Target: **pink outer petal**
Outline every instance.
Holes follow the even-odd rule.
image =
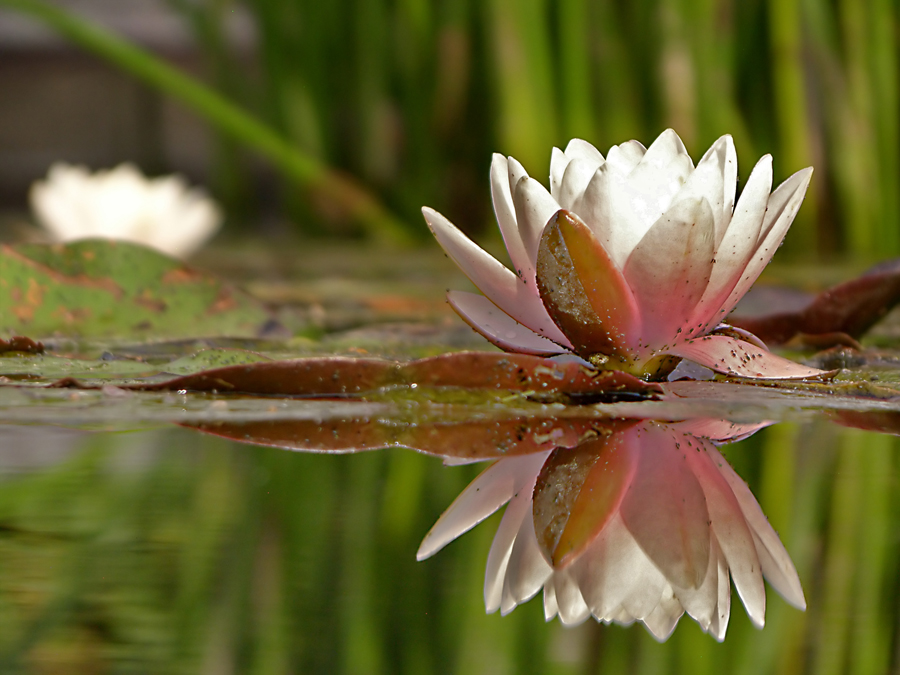
[[[642,323],[641,335],[643,346],[658,349],[675,341],[683,331],[688,331],[685,321],[702,296],[707,286],[713,265],[714,237],[714,222],[709,203],[704,198],[692,199],[676,202],[650,229],[630,255],[623,271],[626,280],[639,307]]]
[[[447,296],[448,302],[464,321],[493,344],[506,351],[538,355],[554,355],[566,352],[565,348],[539,335],[510,317],[485,297],[477,294],[460,291],[450,291]]]
[[[771,259],[784,237],[803,201],[813,172],[812,168],[806,168],[794,174],[778,187],[769,199],[759,241],[756,249],[739,280],[721,309],[719,319],[724,319],[754,282]]]
[[[571,344],[550,318],[536,290],[514,274],[468,238],[442,215],[425,206],[422,211],[432,232],[445,251],[471,280],[494,304],[513,318],[536,333],[563,345]]]
[[[724,316],[720,311],[743,274],[750,259],[756,250],[772,186],[772,157],[766,154],[755,166],[742,193],[723,237],[716,248],[715,261],[708,286],[688,325],[698,326],[699,333],[705,333],[711,323],[718,323]]]
[[[705,336],[674,345],[666,353],[682,357],[721,373],[752,378],[777,379],[800,379],[823,375],[824,371],[804,366],[759,348],[746,342],[723,336]]]

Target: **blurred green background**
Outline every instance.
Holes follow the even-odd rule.
[[[215,135],[204,151],[206,172],[216,196],[226,204],[236,232],[258,230],[262,211],[292,223],[300,232],[394,238],[427,238],[418,207],[431,204],[472,233],[492,230],[487,175],[492,151],[517,156],[532,174],[546,181],[551,147],[578,135],[602,149],[634,137],[648,143],[667,126],[675,127],[696,159],[722,133],[734,135],[744,179],[762,153],[774,154],[777,181],[810,164],[817,169],[812,189],[784,248],[797,258],[849,254],[870,258],[900,254],[900,111],[898,107],[898,4],[887,0],[640,0],[625,2],[606,0],[333,0],[160,0],[154,4],[184,33],[182,44],[136,49],[78,23],[77,9],[103,3],[80,0],[44,4],[39,0],[0,0],[9,16],[37,18],[89,52],[196,111]],[[192,80],[165,68],[166,60],[191,64]],[[155,171],[181,168],[151,151]],[[277,180],[250,157],[255,153],[280,172]],[[161,132],[146,124],[144,146]],[[233,23],[239,15],[244,38],[234,38]]]

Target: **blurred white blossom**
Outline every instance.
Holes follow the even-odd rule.
[[[64,242],[93,237],[121,240],[146,245],[174,257],[185,258],[201,247],[220,227],[222,215],[215,202],[199,189],[189,187],[180,176],[171,176],[148,179],[132,164],[123,164],[114,169],[91,173],[84,167],[57,163],[52,166],[45,180],[36,182],[31,188],[30,199],[35,216],[57,241]]]

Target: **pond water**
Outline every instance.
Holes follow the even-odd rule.
[[[615,400],[574,406],[519,397],[405,395],[323,401],[166,392],[130,392],[112,385],[100,390],[43,389],[41,379],[107,377],[118,386],[139,351],[145,362],[169,364],[212,343],[71,345],[59,340],[29,373],[19,361],[5,359],[0,395],[0,672],[42,673],[634,673],[885,672],[898,668],[900,546],[897,436],[853,427],[897,431],[893,368],[882,355],[877,367],[842,373],[834,386],[739,389],[705,383],[675,385],[661,401]],[[744,604],[759,616],[758,599],[746,603],[755,574],[733,570],[731,590],[713,592],[715,609],[731,602],[727,632],[721,645],[686,614],[663,644],[642,627],[582,621],[561,580],[554,589],[562,617],[546,623],[542,593],[507,613],[485,613],[485,571],[503,509],[449,544],[464,524],[425,539],[434,524],[485,465],[445,466],[439,457],[398,448],[335,455],[353,448],[397,444],[442,451],[456,464],[481,448],[499,448],[515,476],[511,509],[519,507],[542,547],[571,568],[592,549],[601,524],[622,521],[671,586],[683,585],[716,552],[708,528],[734,543],[734,522],[714,512],[714,486],[731,485],[745,515],[753,513],[738,483],[723,483],[714,445],[692,426],[697,419],[729,419],[742,427],[700,426],[719,441],[763,427],[745,439],[718,448],[748,486],[789,556],[808,608],[801,612],[778,593],[791,597],[790,571],[757,558],[774,583],[765,585],[765,627],[755,628]],[[363,269],[365,257],[343,253],[283,282],[281,266],[216,258],[221,270],[243,265],[234,275],[255,279],[254,293],[278,307],[280,322],[307,338],[233,344],[277,356],[362,352],[405,358],[485,345],[443,308],[440,296],[446,286],[462,287],[442,260],[416,256],[415,262]],[[535,570],[519,574],[518,588],[534,591],[553,582]],[[87,360],[63,373],[53,357],[77,352]],[[709,520],[696,522],[697,509],[682,506],[699,495]],[[516,586],[512,566],[498,576],[507,611],[503,584]],[[747,518],[758,544],[765,521]],[[613,569],[616,549],[609,546],[602,569]],[[464,508],[470,521],[493,508]],[[682,452],[690,432],[691,448],[713,463]],[[290,446],[295,450],[249,444],[236,439]],[[594,589],[584,582],[580,588],[587,604]],[[629,618],[614,606],[610,618]]]

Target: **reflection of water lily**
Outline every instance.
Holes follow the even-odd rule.
[[[118,239],[146,245],[176,257],[186,257],[199,248],[220,227],[221,213],[214,203],[199,189],[189,189],[181,177],[171,176],[148,180],[134,165],[124,164],[112,170],[91,174],[84,167],[56,164],[50,170],[47,180],[34,183],[30,196],[33,210],[41,223],[58,241],[68,241],[92,237]]]
[[[417,557],[426,558],[509,502],[489,553],[485,583],[486,610],[507,613],[543,588],[546,619],[558,615],[564,624],[578,623],[593,615],[597,620],[627,624],[639,620],[660,640],[667,638],[685,611],[718,640],[723,640],[729,617],[732,579],[753,623],[762,627],[765,614],[764,576],[793,605],[805,609],[804,595],[791,560],[745,483],[735,474],[710,440],[692,435],[697,423],[667,424],[644,422],[577,447],[502,459],[483,472],[452,504],[424,540]],[[706,422],[699,427],[717,436],[740,436],[744,429],[717,433],[718,423]]]
[[[677,358],[686,358],[718,371],[752,377],[803,377],[817,372],[771,354],[749,335],[714,333],[721,321],[750,287],[775,252],[801,204],[813,170],[798,171],[771,194],[772,164],[769,155],[757,162],[736,205],[737,160],[731,136],[722,136],[695,167],[677,134],[668,129],[647,149],[635,140],[611,148],[605,159],[590,143],[576,139],[563,152],[553,149],[549,194],[516,160],[495,154],[490,174],[494,209],[515,272],[509,270],[467,238],[442,215],[426,207],[422,212],[439,243],[485,295],[452,291],[448,297],[452,306],[472,327],[504,350],[540,354],[575,352],[597,364],[651,376],[664,373]]]

